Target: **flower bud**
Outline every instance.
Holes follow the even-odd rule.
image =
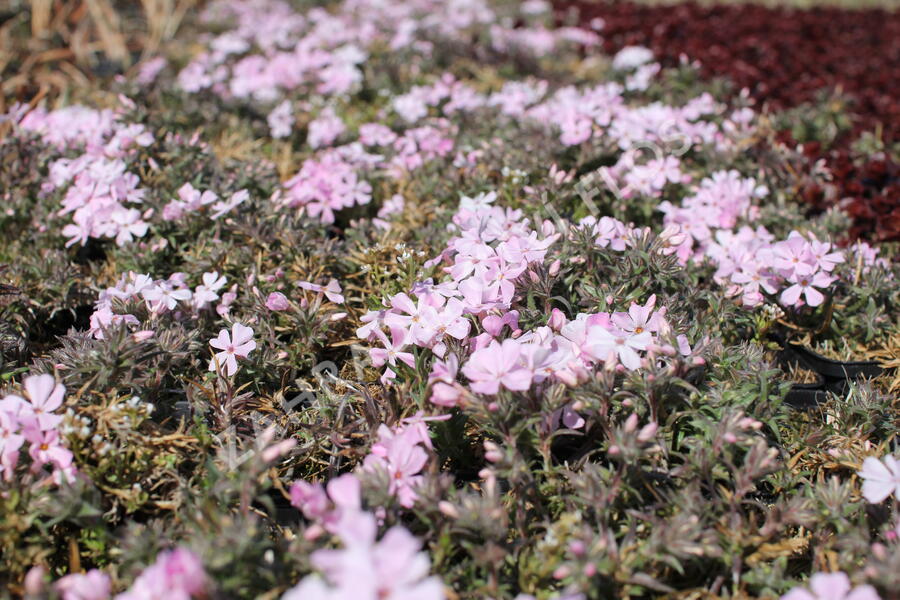
[[[580,540],[574,540],[569,543],[568,548],[570,553],[578,558],[585,555],[586,551],[585,543]]]
[[[447,501],[440,501],[438,504],[439,511],[446,516],[454,519],[458,519],[460,515],[458,510],[454,505]]]
[[[553,330],[558,332],[566,324],[567,320],[565,314],[557,308],[553,308],[550,317],[548,321],[548,326]]]
[[[638,423],[638,416],[633,412],[626,420],[624,426],[624,430],[630,433],[635,431],[637,427]]]
[[[561,266],[561,261],[557,258],[550,266],[548,270],[548,274],[552,277],[557,275],[559,273]]]
[[[485,459],[490,462],[495,463],[499,461],[503,458],[503,454],[500,447],[496,444],[488,440],[484,440],[485,455]]]
[[[44,578],[45,580],[46,570],[41,566],[33,566],[27,573],[24,580],[24,589],[26,597],[29,596],[39,596],[43,595],[45,584]]]
[[[647,442],[654,438],[658,429],[658,423],[652,422],[643,427],[638,434],[638,440],[642,442]]]

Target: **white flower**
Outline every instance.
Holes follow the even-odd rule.
[[[646,63],[651,62],[654,58],[653,52],[648,48],[640,46],[626,46],[619,51],[613,59],[612,66],[614,70],[629,70],[634,69]]]

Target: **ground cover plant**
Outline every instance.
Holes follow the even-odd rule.
[[[603,23],[562,27],[549,2],[346,0],[327,4],[216,0],[184,15],[180,28],[125,47],[109,73],[53,88],[54,66],[7,87],[0,145],[0,277],[0,575],[8,596],[71,600],[173,598],[393,599],[814,598],[900,598],[900,450],[897,443],[900,340],[897,246],[850,230],[859,215],[828,202],[809,212],[810,196],[836,186],[834,166],[809,164],[805,149],[783,143],[781,123],[798,114],[769,110],[748,94],[734,94],[689,61],[661,64],[646,47],[606,53]],[[803,409],[791,401],[792,384],[814,382],[817,374],[785,359],[791,343],[838,361],[876,360],[881,374],[852,381]],[[28,20],[10,19],[2,32],[11,40],[29,38]],[[88,31],[75,9],[61,19],[67,32]],[[114,4],[93,4],[108,26]]]
[[[597,18],[604,23],[603,47],[610,54],[632,45],[649,47],[664,66],[676,66],[686,58],[697,62],[705,77],[725,77],[735,94],[745,89],[759,102],[776,109],[789,109],[778,124],[781,142],[802,146],[809,160],[804,169],[812,170],[820,159],[826,161],[834,177],[831,189],[809,183],[804,194],[814,210],[839,203],[854,219],[853,235],[873,239],[900,239],[900,194],[897,159],[900,137],[900,13],[887,7],[868,10],[822,6],[802,11],[790,6],[770,7],[747,3],[714,5],[691,2],[658,5],[630,2],[571,2],[559,0],[554,5],[561,19],[586,24]]]

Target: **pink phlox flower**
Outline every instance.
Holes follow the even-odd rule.
[[[810,578],[809,589],[801,588],[795,588],[781,597],[781,600],[880,600],[878,593],[872,586],[866,585],[858,586],[851,589],[851,583],[846,574],[841,572],[833,573],[816,573]]]
[[[464,317],[465,307],[461,301],[455,298],[450,298],[442,309],[426,313],[425,324],[425,330],[432,334],[426,345],[431,347],[433,353],[439,357],[443,357],[446,351],[446,345],[443,340],[448,335],[458,340],[464,340],[469,334],[471,327],[470,321]]]
[[[420,551],[421,544],[402,526],[394,526],[376,543],[376,524],[374,516],[368,513],[359,512],[346,519],[337,533],[345,547],[340,549],[323,549],[315,551],[311,558],[314,567],[323,573],[324,579],[316,574],[308,576],[283,596],[282,600],[350,600],[362,598],[376,600],[444,600],[445,596],[440,579],[428,576],[429,562],[426,554]]]
[[[290,303],[286,296],[280,292],[272,292],[267,297],[265,303],[266,308],[275,312],[287,310],[291,307]]]
[[[397,367],[397,360],[399,360],[411,368],[415,368],[415,358],[412,353],[402,351],[408,344],[409,335],[408,331],[400,327],[390,327],[391,339],[389,340],[382,330],[378,329],[373,330],[374,336],[383,343],[384,348],[371,348],[369,352],[374,367],[380,367],[387,363],[393,367]]]
[[[220,350],[211,361],[209,367],[209,371],[216,371],[218,365],[227,376],[232,376],[238,371],[237,358],[247,358],[250,352],[256,348],[256,342],[252,339],[254,334],[253,329],[240,323],[234,323],[231,333],[226,329],[221,329],[217,337],[209,341],[210,345],[214,348]]]
[[[271,136],[276,139],[281,138],[288,137],[291,133],[294,121],[294,117],[290,100],[284,100],[273,109],[267,117],[267,123],[269,126]]]
[[[29,454],[34,462],[32,469],[36,470],[47,464],[52,464],[61,469],[66,469],[72,465],[73,455],[61,442],[59,433],[56,429],[43,431],[35,427],[26,426],[23,430],[24,437],[29,443]]]
[[[642,306],[633,301],[630,307],[628,313],[617,312],[612,315],[611,319],[613,324],[624,332],[634,334],[640,334],[645,331],[653,333],[658,332],[665,327],[664,311],[660,310],[654,311],[656,299],[656,295],[651,295],[646,304]]]
[[[19,458],[19,452],[25,441],[25,437],[19,433],[20,425],[16,417],[19,408],[14,406],[15,401],[21,401],[23,406],[26,401],[16,396],[9,396],[2,400],[3,406],[0,406],[0,470],[5,481],[10,481]]]
[[[641,361],[638,351],[646,350],[648,345],[653,340],[650,331],[644,331],[640,333],[632,333],[616,330],[611,331],[602,327],[593,327],[588,331],[586,346],[587,353],[598,361],[605,362],[613,355],[629,370],[634,370],[640,367]]]
[[[329,300],[337,304],[341,304],[345,301],[344,297],[341,293],[342,289],[338,281],[332,278],[325,286],[304,281],[297,282],[297,286],[306,290],[324,294]]]
[[[739,284],[743,287],[745,293],[757,293],[761,289],[770,294],[776,293],[775,280],[773,275],[768,269],[765,263],[755,260],[753,256],[749,254],[743,254],[736,265],[737,269],[730,276],[732,282]]]
[[[365,324],[356,330],[356,335],[359,339],[368,340],[374,338],[374,331],[382,328],[385,324],[384,320],[389,310],[371,310],[360,317],[360,322]]]
[[[430,296],[420,297],[416,303],[406,294],[401,292],[393,296],[390,301],[392,309],[384,317],[385,324],[392,328],[402,328],[408,331],[410,342],[418,344],[427,344],[433,337],[435,332],[433,328],[438,319],[436,307],[434,303],[434,299]]]
[[[237,289],[237,284],[234,284],[229,292],[222,293],[221,301],[216,308],[216,312],[219,316],[224,317],[230,313],[230,308],[231,306],[237,298],[237,294],[235,290]]]
[[[380,123],[367,123],[359,126],[359,139],[362,144],[369,146],[388,146],[394,142],[397,138],[397,134],[392,131],[389,127]]]
[[[315,521],[322,521],[329,513],[328,498],[324,488],[321,483],[311,483],[301,480],[297,480],[292,485],[290,489],[290,499],[292,505],[301,511],[307,519]]]
[[[331,107],[326,107],[317,118],[311,121],[308,125],[307,143],[313,148],[318,148],[332,144],[346,129],[344,123]]]
[[[230,212],[235,208],[248,200],[250,196],[248,190],[242,189],[233,194],[228,201],[218,201],[213,204],[211,208],[210,218],[216,220]]]
[[[187,600],[205,595],[209,581],[201,561],[198,556],[189,550],[180,547],[170,551],[164,551],[158,555],[154,564],[146,568],[135,581],[129,590],[116,596],[116,600]]]
[[[141,296],[146,300],[151,311],[158,314],[161,314],[175,309],[179,301],[187,302],[191,299],[192,293],[190,289],[186,288],[176,288],[164,281],[158,281],[154,286],[145,288],[141,292]]]
[[[402,430],[406,434],[410,435],[429,450],[433,450],[431,438],[427,423],[433,421],[445,421],[451,418],[450,414],[444,415],[426,416],[423,411],[419,410],[413,416],[402,419],[401,426],[398,430]]]
[[[428,454],[422,447],[421,430],[417,427],[404,427],[394,431],[382,424],[378,429],[379,439],[372,447],[371,452],[364,460],[363,469],[369,471],[382,471],[387,474],[390,482],[388,491],[397,497],[401,505],[408,508],[413,506],[417,497],[415,490],[422,480],[421,471],[428,461]]]
[[[774,256],[774,267],[780,270],[787,279],[796,276],[807,276],[812,275],[815,269],[815,257],[812,252],[809,241],[796,232],[792,232],[788,239],[777,243],[773,246]]]
[[[499,260],[495,250],[480,240],[473,240],[466,237],[457,238],[454,246],[458,253],[454,259],[454,264],[449,271],[454,280],[459,281],[473,274],[477,276],[483,276],[491,264]]]
[[[516,340],[508,339],[502,342],[494,341],[487,347],[477,350],[472,354],[462,370],[463,374],[469,379],[472,390],[478,393],[493,395],[498,393],[500,386],[512,391],[526,391],[530,388],[532,381],[532,373],[523,365],[521,345]]]
[[[523,273],[526,267],[524,263],[513,264],[509,263],[500,255],[497,262],[489,264],[483,276],[484,279],[488,284],[490,290],[495,290],[503,304],[508,305],[512,302],[515,292],[515,286],[513,282]]]
[[[872,457],[866,458],[858,475],[863,479],[862,492],[867,501],[871,503],[880,503],[891,495],[900,500],[900,462],[891,455],[886,455],[882,460]]]
[[[819,269],[826,272],[830,272],[839,264],[844,262],[844,256],[842,252],[838,251],[832,252],[832,245],[827,242],[821,242],[813,238],[810,241],[809,250]]]
[[[444,360],[436,360],[429,375],[428,384],[431,388],[430,402],[439,406],[450,407],[457,405],[462,391],[460,386],[456,382],[459,369],[459,359],[455,354],[451,354]]]
[[[62,600],[109,600],[110,596],[111,581],[108,575],[96,569],[92,569],[86,573],[74,573],[64,576],[54,583],[53,587],[60,595]]]
[[[518,322],[519,312],[515,310],[511,310],[500,315],[490,314],[483,317],[481,323],[485,331],[494,337],[498,337],[504,326],[508,326],[512,332],[518,329]]]
[[[227,282],[226,276],[220,276],[217,271],[204,273],[202,276],[202,284],[197,287],[193,293],[193,304],[196,310],[202,310],[213,303],[220,298],[218,292]]]
[[[21,418],[27,426],[32,426],[40,431],[46,431],[54,429],[61,423],[63,417],[52,413],[62,405],[65,392],[65,387],[61,384],[56,382],[55,378],[49,374],[27,376],[23,382],[26,396],[29,402],[27,414],[22,414]]]
[[[804,296],[808,305],[814,307],[821,305],[824,301],[825,297],[817,288],[827,288],[834,281],[833,277],[824,272],[820,271],[813,273],[800,274],[796,271],[788,280],[792,285],[783,291],[780,297],[781,303],[786,306],[798,306],[801,295]]]

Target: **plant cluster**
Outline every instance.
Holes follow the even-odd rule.
[[[782,364],[776,339],[789,338],[839,360],[871,355],[900,365],[900,274],[892,245],[841,244],[852,217],[835,207],[810,216],[798,191],[803,154],[777,142],[771,116],[746,95],[730,99],[689,63],[669,66],[639,47],[604,55],[603,28],[556,27],[549,3],[472,0],[347,0],[308,7],[277,0],[216,0],[178,35],[196,44],[171,44],[111,87],[55,104],[15,105],[2,116],[0,256],[0,577],[10,596],[70,600],[189,598],[574,600],[671,596],[889,599],[900,597],[899,382],[890,375],[858,381],[808,412],[784,403],[791,384],[811,375]],[[825,167],[805,172],[804,184],[827,185]]]
[[[805,11],[789,7],[769,7],[751,3],[702,4],[698,3],[572,2],[562,0],[552,3],[563,21],[570,21],[574,10],[580,24],[603,23],[603,48],[608,52],[646,47],[663,66],[675,67],[687,58],[695,62],[705,77],[725,79],[734,92],[745,90],[754,98],[772,109],[785,111],[777,121],[781,140],[795,147],[799,142],[810,161],[801,171],[813,171],[818,160],[826,161],[835,178],[828,186],[810,185],[807,193],[813,205],[842,206],[854,219],[850,239],[900,240],[897,163],[900,140],[900,89],[896,88],[900,79],[900,12],[883,9],[862,10],[820,6]],[[867,146],[862,152],[855,147],[860,144]]]

